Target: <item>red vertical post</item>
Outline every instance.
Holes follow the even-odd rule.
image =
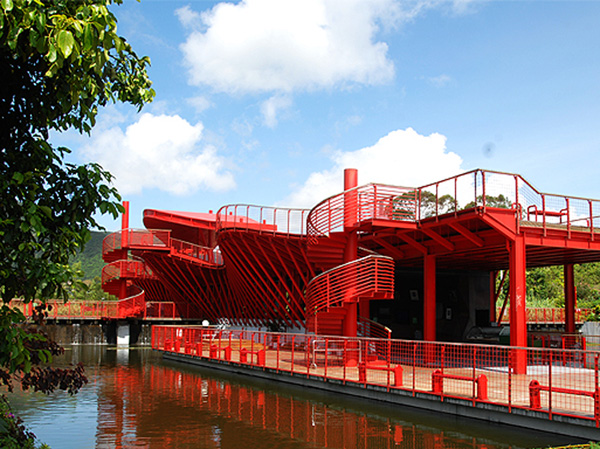
[[[521,235],[517,235],[514,242],[511,241],[510,250],[510,344],[514,347],[521,347],[525,348],[527,344],[526,300],[526,251],[524,237]],[[515,374],[525,374],[527,366],[527,358],[526,350],[514,351],[513,367]]]
[[[574,264],[564,264],[564,275],[565,315],[565,332],[568,334],[575,334],[575,317],[576,299],[574,275]]]
[[[344,169],[344,232],[346,235],[346,245],[344,251],[344,263],[351,262],[357,259],[357,234],[355,228],[358,214],[357,205],[357,192],[355,188],[358,184],[358,175],[356,169]],[[349,282],[346,301],[347,313],[344,322],[343,335],[349,337],[357,337],[357,304],[354,295],[354,284],[357,279],[350,279]]]
[[[425,341],[436,341],[436,259],[434,255],[424,255],[424,306],[423,310],[424,314],[423,329],[423,337]]]
[[[125,210],[122,215],[121,232],[121,254],[120,258],[123,260],[127,260],[128,250],[128,232],[127,230],[129,226],[129,201],[123,201],[123,206]],[[127,283],[126,279],[121,278],[119,281],[119,289],[118,298],[122,300],[123,299],[127,298]],[[122,267],[120,267],[122,275]]]

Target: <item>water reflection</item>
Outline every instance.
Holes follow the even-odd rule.
[[[335,449],[390,448],[427,449],[464,448],[539,447],[558,442],[528,433],[511,435],[506,429],[494,430],[489,427],[443,420],[392,408],[309,392],[287,389],[278,385],[261,383],[243,378],[230,377],[211,371],[192,369],[186,366],[164,363],[159,355],[147,350],[126,350],[87,346],[72,348],[64,363],[80,361],[85,363],[90,383],[74,398],[62,393],[46,397],[36,394],[15,394],[14,400],[20,412],[41,440],[47,442],[54,448],[251,448],[331,448]]]

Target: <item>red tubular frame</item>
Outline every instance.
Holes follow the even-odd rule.
[[[591,421],[597,426],[600,419],[598,385],[598,352],[565,349],[525,348],[399,340],[259,332],[241,330],[224,330],[213,327],[189,326],[153,326],[152,342],[154,349],[213,360],[217,363],[240,364],[285,375],[301,375],[326,382],[331,379],[339,383],[366,388],[384,388],[389,391],[402,390],[438,401],[450,398],[475,406],[480,403],[495,404],[511,414],[515,409],[545,411],[551,420],[553,415],[567,416],[574,420]],[[514,376],[515,350],[525,354],[527,365],[526,373]],[[530,404],[530,387],[533,380],[539,382],[535,387],[549,394]],[[357,366],[348,366],[345,362],[350,357],[358,360]]]

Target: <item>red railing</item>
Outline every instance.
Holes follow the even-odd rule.
[[[598,369],[599,353],[595,351],[531,348],[399,340],[332,337],[303,334],[272,333],[197,327],[153,326],[152,347],[157,350],[217,361],[224,360],[231,364],[264,368],[283,376],[301,375],[314,380],[330,381],[354,387],[373,388],[379,391],[401,390],[434,401],[443,401],[448,397],[465,406],[484,407],[486,403],[496,405],[495,410],[507,413],[522,413],[521,409],[540,412],[551,420],[557,415],[568,416],[571,422],[580,421],[582,425],[600,426],[600,410],[596,402],[600,396]],[[516,374],[518,359],[525,359],[527,372]]]
[[[386,326],[382,325],[382,324],[363,317],[358,316],[358,336],[362,337],[371,338],[382,338],[387,339],[391,338],[392,331]]]
[[[165,301],[145,302],[143,292],[139,292],[138,294],[126,299],[117,301],[71,301],[65,302],[58,300],[46,301],[49,307],[48,314],[48,319],[118,319],[134,317],[149,319],[175,319],[179,318],[175,303]],[[19,300],[12,300],[9,307],[15,307],[20,309],[27,319],[32,316],[34,304],[30,303],[25,303]]]
[[[208,264],[215,265],[222,265],[223,261],[221,253],[219,249],[198,245],[178,239],[171,238],[170,241],[172,254],[185,258],[189,258],[202,261]]]
[[[275,233],[288,235],[301,236],[305,236],[305,222],[309,211],[305,209],[291,209],[249,205],[241,205],[227,205],[222,207],[217,213],[217,232],[226,229],[230,229],[246,231],[256,231],[262,233]]]
[[[556,324],[565,323],[565,308],[526,308],[526,315],[527,323],[534,324]],[[585,308],[575,309],[575,321],[580,323],[585,321],[587,317],[593,314],[593,309]],[[497,315],[501,318],[499,322],[507,324],[510,320],[510,312],[507,307],[501,317],[500,316],[502,309],[497,307]]]
[[[391,257],[371,255],[360,259],[338,266],[315,277],[308,283],[306,297],[306,316],[310,317],[317,312],[342,305],[344,301],[355,301],[361,297],[384,299],[392,298],[394,289],[394,262]]]
[[[325,199],[311,210],[307,219],[307,229],[310,240],[320,236],[326,236],[334,232],[340,232],[344,230],[344,223],[354,225],[358,222],[377,219],[388,220],[415,221],[417,209],[417,194],[416,189],[378,184],[370,184],[363,186],[357,187]],[[356,217],[345,217],[345,209],[356,210]],[[348,223],[347,219],[353,222]]]
[[[115,279],[150,278],[154,277],[154,275],[149,267],[142,260],[119,260],[108,264],[103,267],[101,280],[103,285]]]
[[[150,248],[168,248],[170,244],[170,230],[127,229],[108,234],[103,241],[103,254],[107,254],[116,250],[131,248],[141,249]]]
[[[540,192],[519,175],[478,169],[418,188],[418,220],[424,219],[458,211],[462,209],[479,206],[486,207],[497,207],[514,209],[520,224],[541,226],[546,234],[549,225],[563,226],[567,228],[595,234],[594,226],[600,216],[600,200],[544,193]]]

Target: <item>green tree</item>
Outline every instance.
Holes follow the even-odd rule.
[[[74,391],[81,385],[82,371],[61,372],[36,365],[61,352],[40,333],[22,326],[24,318],[20,312],[9,308],[8,302],[17,296],[27,301],[66,296],[65,286],[73,279],[73,271],[69,266],[69,258],[82,248],[90,237],[89,229],[99,227],[93,215],[98,211],[117,217],[120,210],[118,192],[110,185],[111,175],[96,164],[74,165],[63,161],[70,149],[53,146],[49,140],[50,132],[71,129],[88,133],[94,125],[99,108],[111,102],[127,102],[139,108],[153,99],[154,93],[147,75],[148,57],[138,57],[129,44],[117,33],[116,18],[108,9],[111,4],[120,4],[123,0],[0,0],[0,121],[0,187],[3,199],[0,203],[0,293],[3,303],[0,309],[0,382],[10,388],[12,378],[18,378],[24,387],[50,392],[57,387]],[[44,313],[40,307],[37,319]]]
[[[485,195],[485,206],[490,207],[500,208],[507,209],[511,209],[512,205],[510,200],[502,194],[497,195],[499,196],[495,196]],[[472,208],[480,205],[483,206],[483,195],[478,195],[475,201],[470,202],[465,205],[464,209]]]

